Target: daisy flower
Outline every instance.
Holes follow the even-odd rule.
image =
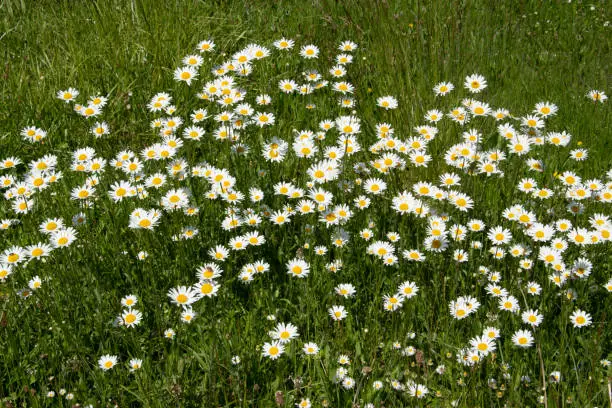
[[[588,150],[580,148],[581,149],[575,149],[571,151],[570,152],[570,157],[575,160],[578,161],[582,161],[587,159],[588,155]]]
[[[540,102],[538,103],[537,103],[533,112],[543,117],[546,117],[551,116],[556,114],[558,110],[558,108],[556,105],[549,102]]]
[[[344,41],[338,46],[338,50],[342,51],[343,52],[351,52],[357,49],[357,44],[351,41],[346,40],[348,41]]]
[[[533,115],[528,115],[528,116],[521,118],[521,122],[524,127],[535,129],[539,129],[544,127],[544,122],[540,117]]]
[[[66,102],[67,103],[74,101],[77,96],[79,95],[79,91],[73,88],[69,88],[66,90],[62,90],[57,92],[56,97]]]
[[[301,56],[307,59],[310,59],[317,58],[319,53],[319,49],[317,46],[310,44],[312,45],[306,45],[301,48],[300,53]]]
[[[310,267],[308,263],[303,260],[298,258],[295,258],[287,263],[287,273],[295,277],[302,278],[307,277],[310,272]]]
[[[462,193],[458,193],[460,194],[455,194],[454,199],[453,197],[451,201],[454,206],[461,211],[467,212],[467,211],[473,207],[473,200],[468,196]]]
[[[40,259],[49,255],[53,248],[49,245],[40,242],[37,244],[31,245],[26,248],[27,254],[30,259]]]
[[[398,103],[396,98],[392,96],[382,96],[384,97],[379,97],[377,100],[377,106],[381,107],[387,110],[391,109],[395,109],[398,107]]]
[[[543,320],[543,316],[536,310],[531,309],[522,313],[521,317],[524,323],[531,325],[532,327],[536,327],[540,325],[540,324]]]
[[[33,290],[36,290],[40,288],[42,284],[41,278],[38,276],[36,276],[32,278],[28,283],[29,288]]]
[[[297,90],[298,89],[298,85],[295,81],[291,80],[280,80],[279,83],[279,87],[282,92],[287,93],[291,93]]]
[[[118,358],[117,356],[109,355],[104,355],[99,358],[98,363],[99,366],[102,370],[107,371],[114,367],[117,363]]]
[[[8,264],[2,263],[0,263],[0,282],[5,282],[7,278],[11,275],[13,270],[13,266]]]
[[[273,339],[277,340],[282,344],[288,343],[293,339],[299,337],[298,330],[296,326],[290,323],[287,324],[283,323],[278,323],[274,330],[272,331],[271,336]]]
[[[180,286],[175,288],[170,289],[167,295],[171,299],[172,303],[174,303],[179,306],[187,306],[193,303],[198,300],[198,292],[193,288],[185,286]]]
[[[121,305],[125,307],[132,307],[137,304],[138,300],[136,296],[134,295],[129,295],[121,299]]]
[[[387,188],[387,184],[381,179],[375,178],[370,178],[365,181],[364,186],[364,190],[368,193],[376,195],[382,194],[386,189]]]
[[[132,372],[137,370],[141,368],[142,366],[142,359],[131,359],[129,362],[129,368]]]
[[[424,398],[429,391],[427,387],[425,385],[421,384],[416,384],[412,383],[414,384],[409,384],[407,392],[408,392],[410,396],[415,397],[419,399]]]
[[[591,325],[592,321],[591,315],[581,310],[577,309],[578,310],[574,311],[570,317],[570,321],[571,321],[574,327],[585,327]]]
[[[79,112],[82,116],[87,117],[85,118],[94,117],[99,115],[103,112],[102,111],[101,107],[96,105],[89,105],[87,106],[82,108]]]
[[[309,398],[302,398],[299,403],[294,404],[299,408],[310,408],[312,407],[311,402]]]
[[[500,226],[498,226],[493,228],[488,232],[487,236],[491,242],[495,245],[505,244],[509,243],[512,239],[511,231]]]
[[[91,133],[97,138],[99,138],[110,133],[108,124],[105,122],[97,122],[90,130]]]
[[[351,284],[341,284],[337,286],[336,285],[335,292],[339,295],[348,298],[354,296],[356,292],[355,287]]]
[[[596,102],[604,103],[608,98],[604,92],[599,90],[592,90],[588,92],[586,96],[593,101]]]
[[[345,306],[341,306],[335,305],[328,309],[329,316],[330,315],[334,321],[340,321],[344,319],[347,315],[347,313],[344,307]]]
[[[350,64],[353,60],[353,56],[352,55],[343,53],[336,56],[336,63],[342,65]]]
[[[512,342],[518,347],[527,348],[532,346],[534,340],[533,336],[531,332],[527,330],[518,330],[513,334],[512,338]]]
[[[472,74],[474,75],[467,76],[464,83],[465,88],[467,89],[472,93],[480,93],[483,89],[487,87],[487,82],[484,77],[478,74]]]
[[[129,308],[123,312],[121,316],[121,319],[123,323],[126,327],[133,327],[137,326],[140,322],[142,318],[142,313],[137,310]]]
[[[71,198],[74,200],[85,200],[91,198],[93,195],[95,190],[91,187],[86,185],[83,186],[74,188],[71,193]]]
[[[281,39],[274,42],[273,44],[277,49],[282,50],[287,50],[293,48],[293,47],[295,43],[293,40],[284,38],[281,38]]]
[[[449,82],[443,82],[436,84],[433,89],[434,93],[438,96],[444,96],[451,92],[454,88],[453,84]]]
[[[219,289],[219,285],[214,280],[210,279],[205,279],[195,285],[193,288],[198,294],[198,296],[205,297],[215,297]]]
[[[499,303],[498,305],[499,309],[503,311],[503,310],[511,312],[516,312],[520,311],[520,307],[517,299],[513,296],[504,296],[499,299]]]
[[[187,307],[186,309],[185,307],[181,313],[181,321],[185,322],[186,323],[191,323],[191,321],[195,318],[196,314],[191,307]]]
[[[317,344],[312,342],[309,342],[304,344],[302,349],[305,355],[315,355],[319,352],[319,348]]]
[[[64,229],[59,229],[51,235],[51,243],[55,248],[66,247],[76,240],[76,230],[72,228],[66,228]]]
[[[158,224],[161,217],[161,213],[156,210],[152,210],[148,211],[141,208],[137,208],[131,213],[130,217],[129,228],[136,229],[143,229],[152,230]]]
[[[274,341],[270,343],[267,342],[263,345],[262,350],[262,355],[271,359],[274,360],[281,356],[284,352],[285,349],[283,344],[278,341]]]
[[[205,40],[198,43],[197,48],[198,49],[200,53],[213,51],[215,47],[215,43],[211,40]]]
[[[413,282],[409,281],[406,281],[400,285],[398,289],[398,293],[402,295],[404,298],[409,299],[415,296],[419,290],[418,286]]]
[[[201,56],[197,55],[188,55],[183,58],[182,62],[187,66],[199,67],[203,63],[203,59]]]
[[[183,82],[187,83],[187,85],[191,85],[191,81],[195,79],[198,75],[197,69],[192,66],[186,66],[178,68],[174,71],[174,78],[176,81]]]

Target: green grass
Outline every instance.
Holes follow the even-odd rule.
[[[451,216],[448,226],[475,218],[511,229],[515,242],[538,248],[523,232],[523,228],[502,218],[502,210],[520,202],[546,224],[564,216],[585,228],[592,213],[611,215],[610,205],[589,200],[584,214],[575,217],[564,210],[567,204],[555,174],[573,170],[585,179],[606,179],[612,148],[610,105],[590,102],[584,95],[593,88],[609,92],[610,16],[605,2],[568,2],[389,1],[235,2],[179,1],[2,1],[0,8],[0,160],[15,155],[27,163],[46,154],[57,155],[64,179],[38,195],[33,212],[16,216],[7,200],[0,201],[0,218],[19,218],[22,223],[0,232],[0,250],[47,240],[37,227],[46,217],[61,217],[69,226],[74,215],[82,211],[88,217],[72,247],[53,251],[47,262],[34,261],[16,269],[0,289],[0,402],[7,406],[165,406],[293,406],[306,396],[317,406],[451,406],[537,406],[542,392],[541,363],[546,374],[560,370],[563,379],[558,385],[547,381],[547,407],[607,406],[611,374],[599,361],[611,358],[610,295],[603,287],[612,269],[611,243],[569,248],[563,256],[569,266],[579,256],[587,256],[595,265],[589,279],[571,280],[561,290],[549,281],[550,270],[539,260],[530,272],[518,272],[518,259],[491,260],[486,233],[472,234],[440,255],[427,252],[427,261],[387,267],[365,252],[368,244],[357,235],[372,220],[376,241],[392,230],[402,235],[397,249],[423,248],[427,222],[412,216],[400,216],[389,207],[391,197],[421,180],[436,182],[438,175],[450,170],[462,175],[461,191],[473,197],[476,207],[466,215],[447,203],[432,205]],[[566,131],[574,137],[567,147],[540,146],[529,156],[544,160],[545,173],[529,172],[522,159],[511,154],[502,166],[506,177],[469,176],[444,164],[443,153],[470,127],[482,131],[485,148],[505,147],[491,118],[475,118],[463,128],[447,119],[438,123],[439,133],[427,150],[435,159],[427,168],[408,167],[384,176],[389,194],[373,198],[371,209],[356,213],[344,228],[352,234],[348,247],[334,248],[329,241],[333,231],[319,224],[318,215],[294,216],[291,223],[279,227],[265,221],[259,229],[267,244],[232,254],[224,264],[219,295],[195,303],[196,318],[191,324],[180,323],[179,310],[166,296],[171,287],[193,284],[196,267],[210,260],[207,250],[238,235],[219,228],[227,203],[203,197],[210,184],[202,178],[168,179],[170,186],[190,188],[197,217],[167,212],[153,232],[128,229],[129,216],[134,207],[159,208],[160,191],[150,190],[150,198],[113,203],[106,193],[113,182],[128,178],[110,167],[100,178],[95,205],[85,209],[69,198],[71,189],[84,183],[85,175],[70,171],[72,151],[88,146],[109,161],[123,148],[138,152],[161,139],[148,125],[154,117],[145,107],[155,92],[170,92],[182,118],[198,107],[218,108],[194,97],[204,82],[214,79],[209,70],[252,42],[269,47],[283,35],[297,41],[289,55],[273,50],[271,56],[256,63],[252,76],[240,80],[252,105],[257,94],[271,94],[276,122],[272,128],[248,128],[242,138],[253,150],[246,159],[230,154],[229,144],[213,141],[211,120],[201,142],[186,141],[179,153],[192,166],[205,161],[230,172],[244,194],[255,184],[264,190],[267,204],[276,211],[288,201],[273,195],[273,184],[288,180],[305,189],[307,163],[291,154],[282,164],[268,164],[259,153],[262,140],[278,136],[292,144],[292,129],[316,129],[319,121],[349,113],[336,105],[337,96],[328,88],[309,97],[280,95],[277,81],[288,78],[301,82],[300,72],[315,67],[326,76],[341,40],[353,40],[359,45],[346,79],[356,87],[357,113],[364,129],[358,137],[364,152],[347,160],[341,178],[352,182],[357,176],[350,170],[355,162],[373,160],[367,149],[376,139],[375,124],[387,121],[402,140],[412,135],[429,109],[449,110],[471,95],[462,87],[465,76],[477,72],[487,78],[488,88],[473,97],[522,117],[531,112],[536,102],[549,101],[559,106],[559,113],[546,121],[546,130]],[[502,273],[502,285],[518,298],[522,309],[538,308],[545,319],[535,331],[536,346],[523,350],[512,346],[512,333],[526,328],[519,316],[497,311],[497,301],[486,294],[486,278],[478,274],[480,264]],[[88,132],[92,124],[55,97],[57,90],[77,87],[80,103],[93,94],[109,95],[109,103],[101,117],[111,128],[110,135],[97,140]],[[456,363],[455,353],[490,324],[502,330],[497,352],[472,369]],[[269,314],[298,326],[300,335],[277,361],[263,358],[259,347],[269,340]],[[211,38],[217,45],[215,52],[207,55],[197,83],[189,87],[173,80],[172,73],[201,40]],[[407,279],[417,283],[420,292],[395,313],[382,311],[383,297]],[[134,329],[112,326],[121,311],[121,297],[137,294],[144,321]],[[449,315],[448,302],[462,295],[474,295],[483,304],[475,315],[459,321]],[[528,176],[559,194],[553,200],[537,201],[516,190],[517,181]],[[339,354],[350,355],[355,388],[347,391],[333,381]],[[264,258],[272,269],[246,286],[237,280],[241,266]],[[424,401],[390,389],[390,379],[426,384],[430,392]],[[285,265],[300,250],[311,265],[311,275],[302,280],[287,276]],[[18,133],[30,124],[49,131],[41,144],[26,143]],[[594,322],[589,328],[574,329],[568,318],[576,308],[590,312]],[[334,203],[351,203],[361,188],[345,193],[332,182],[324,186],[335,195]],[[400,101],[398,110],[383,111],[375,106],[376,97],[393,94]],[[43,286],[25,300],[16,295],[36,274],[43,279]],[[314,62],[298,57],[300,46],[314,43],[322,53]],[[333,292],[338,283],[353,283],[358,296],[344,300]],[[447,98],[434,97],[433,85],[448,80],[457,87]],[[107,373],[96,366],[103,354],[119,355],[119,364]],[[194,239],[175,242],[170,239],[188,224],[200,230]],[[304,358],[300,346],[310,340],[322,347],[317,358]],[[529,279],[542,284],[540,297],[529,297],[520,290]],[[341,322],[332,322],[326,309],[342,304],[349,316]],[[581,163],[567,158],[580,143],[589,150],[589,159]],[[391,346],[394,341],[419,349],[418,356],[403,356]],[[470,261],[460,265],[451,259],[454,248],[468,250]],[[63,388],[75,395],[74,401],[44,396]],[[341,258],[344,268],[335,274],[325,270],[325,263]],[[143,368],[131,374],[125,365],[132,358],[143,358]],[[146,162],[146,174],[165,170],[165,162]],[[328,245],[329,253],[321,258],[311,254],[315,245]],[[177,332],[174,340],[165,339],[162,332],[171,326]],[[482,240],[483,251],[470,249],[470,240]],[[569,287],[578,293],[575,301],[563,296]],[[0,173],[23,175],[26,166]],[[385,388],[375,393],[372,382],[382,380]],[[303,109],[307,99],[318,105],[314,111]],[[433,371],[441,363],[447,367],[443,376]],[[142,249],[150,254],[143,262],[136,258]],[[241,356],[240,365],[230,363],[233,355]],[[532,378],[529,385],[520,382],[524,374]],[[274,402],[279,391],[284,402]]]

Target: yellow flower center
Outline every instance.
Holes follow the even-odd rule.
[[[151,226],[152,224],[150,220],[148,219],[143,219],[139,222],[139,226],[143,228],[146,228]]]
[[[135,322],[136,320],[136,315],[132,313],[126,315],[125,320],[124,318],[126,324],[131,324]]]

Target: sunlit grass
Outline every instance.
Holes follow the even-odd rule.
[[[610,245],[603,234],[610,229],[610,103],[594,101],[587,91],[608,91],[609,41],[605,3],[499,4],[489,9],[478,2],[356,2],[270,3],[134,2],[64,3],[2,2],[0,54],[3,58],[0,115],[0,160],[16,157],[23,162],[0,172],[22,180],[35,160],[54,155],[62,177],[18,208],[15,197],[2,197],[0,220],[18,220],[0,231],[0,263],[18,263],[0,286],[0,401],[8,406],[126,406],[294,406],[309,399],[313,406],[537,406],[604,406],[609,403],[610,316]],[[236,143],[214,137],[226,108],[197,96],[215,76],[210,70],[234,59],[251,43],[270,50],[270,56],[252,61],[252,72],[225,89],[245,91],[254,123],[238,131],[247,155],[236,152]],[[467,156],[500,150],[506,159],[458,168],[445,160],[445,153],[471,135],[482,140]],[[572,176],[599,183],[578,214],[571,211],[573,199],[566,197]],[[306,85],[309,69],[322,75],[310,84],[329,83],[305,95],[283,93],[278,84],[285,79]],[[32,251],[37,243],[49,244],[50,256],[21,263],[11,258],[14,246]],[[73,109],[95,95],[109,98],[99,116],[87,118]],[[53,218],[74,229],[74,240],[40,231],[42,221]],[[547,265],[537,257],[553,238],[565,238],[567,249]],[[491,353],[470,353],[492,326],[500,331]],[[332,203],[323,209],[309,186],[318,177],[330,177],[318,186],[332,195]],[[389,150],[402,141],[424,143],[427,166],[409,148]],[[237,207],[243,219],[261,217],[261,224],[232,229],[231,216]],[[153,97],[166,92],[177,112],[152,109]],[[433,185],[460,195],[438,200],[418,190]],[[342,42],[355,41],[351,64],[336,60]],[[551,238],[542,239],[526,226],[538,222],[555,228]],[[77,167],[95,165],[94,158],[104,159],[97,181]],[[180,117],[183,123],[167,134],[177,138],[163,141],[158,129],[174,127],[167,118]],[[321,166],[322,176],[312,166],[322,161],[329,146],[341,157]],[[201,55],[201,66],[187,72],[185,55]],[[132,169],[118,153],[130,150],[141,162]],[[568,275],[563,283],[554,284],[554,268],[562,263]],[[495,283],[513,297],[501,302],[490,293]],[[434,86],[447,81],[455,86],[446,96],[436,95]],[[73,87],[80,94],[66,104],[57,93]],[[281,50],[273,44],[283,37],[296,41],[292,50]],[[447,250],[436,252],[436,229],[446,236]],[[362,150],[352,155],[344,140],[352,135]],[[521,315],[532,308],[539,326],[532,328]],[[499,120],[485,111],[506,108],[511,115]],[[586,274],[574,265],[580,257],[593,264]],[[541,196],[521,190],[532,177]],[[479,359],[473,366],[458,362],[457,353]],[[203,40],[215,41],[211,52],[197,52]],[[507,252],[500,260],[488,251],[494,244]],[[190,136],[183,133],[190,126],[200,126],[204,134]],[[147,150],[159,144],[153,155],[170,158],[146,161]],[[329,70],[339,64],[347,74],[336,79]],[[502,124],[511,124],[517,134],[510,142]],[[510,221],[513,211],[531,217],[530,221]],[[355,107],[340,107],[340,98],[354,97]],[[577,234],[603,241],[583,246]],[[281,182],[302,198],[283,196]],[[460,113],[451,111],[463,106],[469,121],[461,125]],[[300,200],[311,198],[312,213],[301,208]],[[567,231],[554,223],[562,218],[573,223]],[[255,239],[242,251],[236,238]],[[530,293],[530,281],[542,287],[537,297]],[[204,119],[193,118],[198,109],[208,109]],[[476,219],[487,225],[480,232],[471,224]],[[314,132],[299,145],[299,133]],[[589,158],[580,161],[579,149],[586,149]],[[189,305],[192,291],[203,297]],[[324,132],[321,122],[327,120],[333,129]],[[552,113],[535,104],[547,101]],[[214,248],[220,244],[229,249],[227,255]],[[33,136],[20,133],[32,125]],[[160,173],[166,182],[155,188]],[[481,304],[469,313],[474,298]],[[92,156],[79,160],[73,152]],[[156,118],[164,125],[151,129]]]

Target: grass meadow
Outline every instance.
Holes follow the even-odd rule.
[[[610,102],[610,10],[605,1],[274,1],[4,0],[0,2],[0,280],[0,405],[4,407],[548,407],[612,407],[611,253],[612,147]]]

